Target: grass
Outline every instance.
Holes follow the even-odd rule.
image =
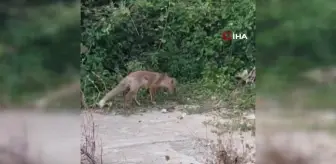
[[[183,111],[189,114],[204,113],[209,112],[215,110],[230,109],[239,110],[243,111],[255,108],[255,86],[247,85],[237,87],[230,90],[225,88],[210,89],[204,83],[200,82],[179,84],[177,89],[177,93],[173,95],[168,94],[163,92],[158,92],[155,98],[157,103],[154,107],[150,102],[147,91],[144,89],[140,90],[138,95],[138,99],[142,105],[138,106],[133,103],[133,111],[137,111],[158,110],[165,108],[169,108],[179,106],[181,106],[177,108],[182,108]],[[120,114],[124,114],[125,110],[123,108],[123,98],[121,94],[111,100],[108,104],[107,111],[113,111]],[[98,98],[92,98],[98,101]],[[103,93],[98,94],[103,96]]]
[[[246,109],[250,109],[254,108],[255,96],[255,86],[247,85],[238,86],[234,87],[225,87],[226,86],[221,87],[211,88],[206,85],[210,85],[207,84],[199,82],[197,83],[192,83],[181,85],[180,88],[182,94],[179,95],[178,99],[182,100],[188,103],[196,103],[200,104],[204,103],[217,101],[218,104],[220,100],[224,108],[245,110]],[[229,90],[228,88],[233,88]]]

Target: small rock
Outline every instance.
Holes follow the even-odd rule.
[[[183,119],[187,114],[185,112],[183,113],[179,116],[178,115],[178,119]]]
[[[161,111],[161,113],[167,113],[167,109],[163,108]]]
[[[173,106],[168,108],[167,109],[168,112],[173,112],[176,108]]]
[[[144,109],[140,109],[140,112],[146,112],[146,110]]]
[[[102,109],[97,109],[93,111],[95,112],[93,113],[101,114],[105,114],[105,111]]]
[[[246,119],[249,120],[255,120],[256,119],[255,114],[250,114],[243,117]]]
[[[166,162],[167,161],[171,159],[170,158],[167,154],[165,157]]]
[[[184,106],[182,105],[178,105],[174,107],[174,110],[183,110],[184,108]]]

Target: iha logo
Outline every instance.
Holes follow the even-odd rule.
[[[237,40],[248,39],[246,34],[240,33],[235,33],[231,31],[224,31],[222,34],[222,38],[224,41]]]

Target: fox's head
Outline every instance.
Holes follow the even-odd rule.
[[[162,81],[161,82],[161,86],[162,86],[168,89],[169,93],[172,94],[176,92],[176,87],[177,81],[176,79],[171,77],[166,74],[164,74],[164,77]]]

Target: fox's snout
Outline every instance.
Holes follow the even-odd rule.
[[[168,92],[171,94],[175,94],[177,90],[175,85],[170,85],[170,87],[168,87]]]
[[[176,80],[173,78],[165,76],[167,77],[162,81],[161,85],[165,87],[166,88],[166,92],[167,90],[170,94],[174,94],[176,91]]]
[[[171,94],[175,93],[175,88],[171,87],[165,87],[167,88],[163,88],[163,91],[168,93]]]

